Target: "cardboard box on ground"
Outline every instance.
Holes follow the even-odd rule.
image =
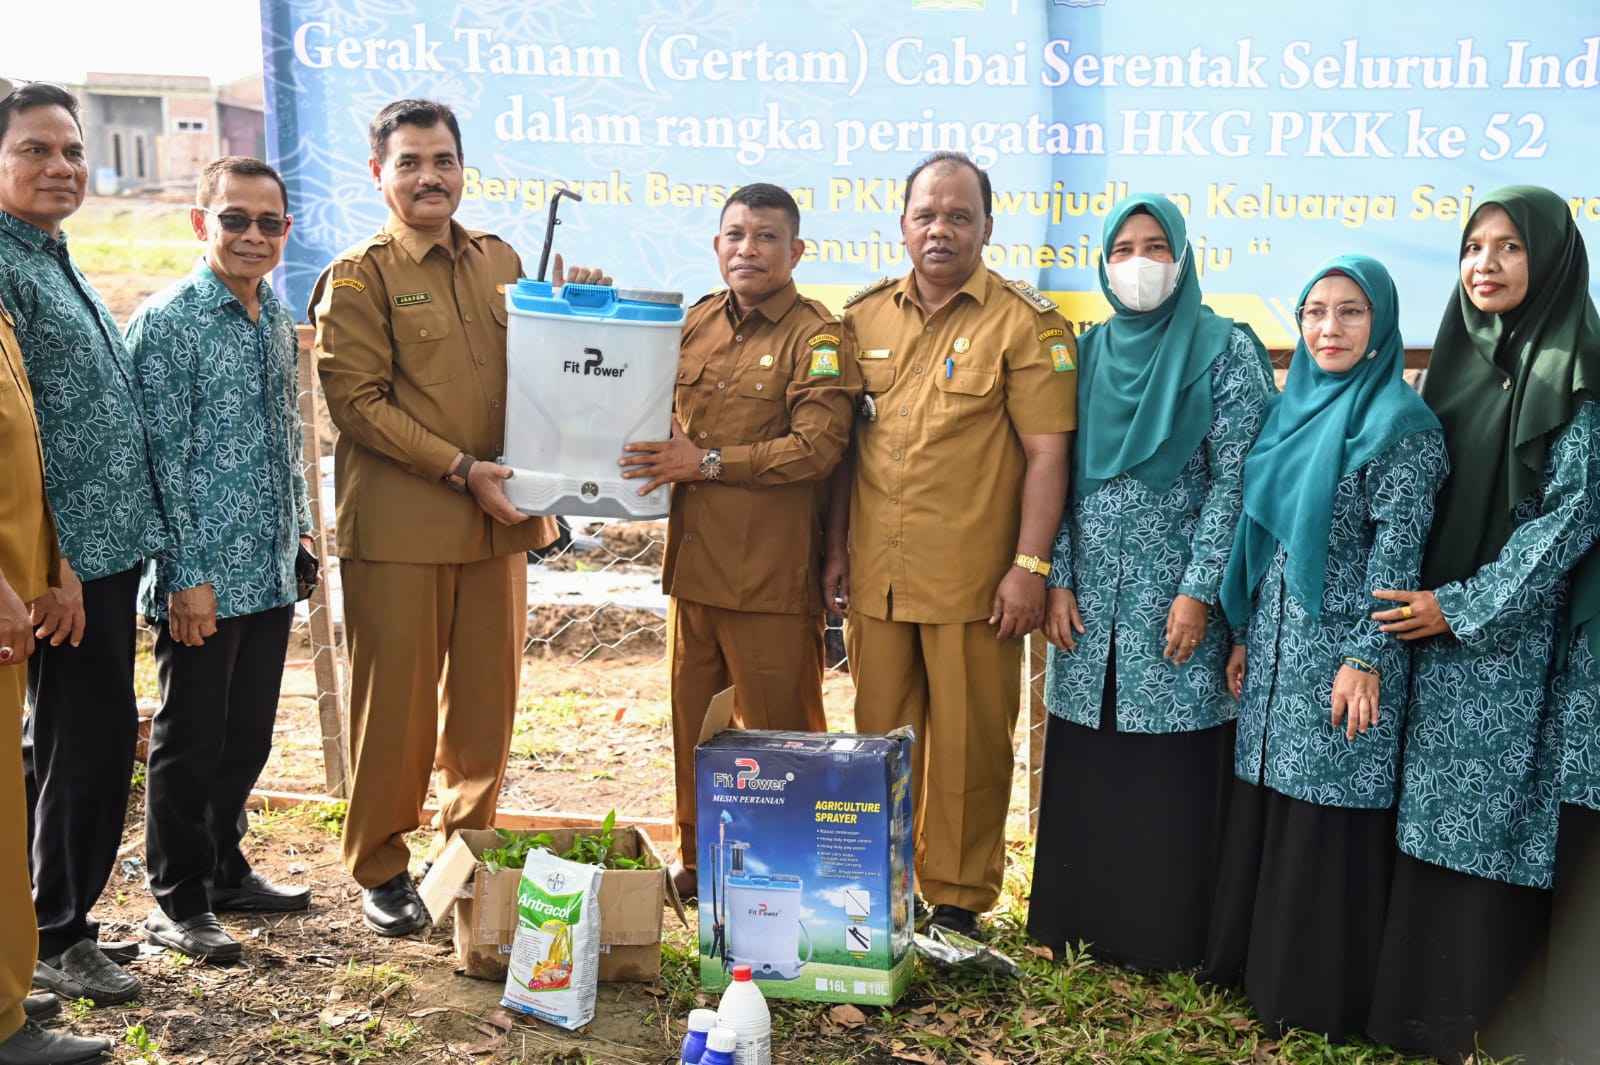
[[[501,843],[498,833],[491,830],[457,830],[423,881],[420,892],[433,920],[438,923],[454,907],[454,939],[458,966],[467,976],[504,981],[518,921],[517,900],[522,868],[506,868],[491,874],[481,860],[484,851]],[[645,870],[605,870],[599,892],[601,958],[598,978],[604,982],[655,981],[660,974],[663,903],[670,900],[687,927],[686,916],[648,836],[634,826],[618,826],[614,831],[615,852],[631,859],[648,853],[657,868]],[[534,826],[527,831],[551,833],[555,853],[566,852],[581,829]]]
[[[907,986],[914,967],[909,729],[885,736],[730,729],[734,690],[727,689],[712,699],[696,753],[701,987],[712,991],[727,987],[733,965],[749,963],[765,997],[892,1006]]]

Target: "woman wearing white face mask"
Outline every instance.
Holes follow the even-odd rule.
[[[1224,675],[1230,642],[1216,602],[1240,511],[1243,461],[1263,421],[1273,382],[1265,351],[1248,327],[1218,316],[1203,306],[1182,215],[1165,197],[1135,196],[1118,204],[1106,222],[1100,283],[1116,313],[1079,342],[1079,427],[1075,444],[1074,491],[1054,546],[1045,632],[1052,644],[1045,694],[1050,709],[1029,932],[1056,953],[1085,940],[1096,957],[1131,968],[1153,970],[1194,967],[1203,955],[1231,771],[1235,706]]]

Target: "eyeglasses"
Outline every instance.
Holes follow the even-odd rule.
[[[253,223],[258,227],[262,235],[269,238],[280,237],[290,229],[292,219],[288,217],[264,217],[254,218],[239,212],[219,212],[212,209],[200,207],[204,213],[214,216],[223,230],[228,233],[235,234],[245,233]]]
[[[1367,321],[1373,309],[1370,304],[1344,303],[1330,309],[1324,306],[1302,306],[1296,309],[1295,317],[1302,330],[1314,327],[1319,327],[1325,324],[1331,311],[1339,323],[1343,327],[1357,327]]]

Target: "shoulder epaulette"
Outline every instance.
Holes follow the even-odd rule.
[[[693,302],[690,306],[698,306],[712,299],[719,294],[720,290],[715,290],[705,294]]]
[[[838,323],[842,320],[839,315],[834,313],[824,302],[801,294],[799,301],[821,320],[830,323]]]
[[[847,309],[868,296],[894,283],[896,278],[886,276],[865,286],[853,294],[845,301],[844,305]]]
[[[509,243],[497,234],[489,231],[479,231],[469,230],[468,234],[470,238],[480,240],[488,240],[509,246]]]
[[[1013,280],[1006,283],[1006,289],[1029,304],[1040,313],[1052,312],[1057,310],[1057,304],[1032,286],[1022,280]]]
[[[357,262],[361,260],[368,251],[374,247],[386,245],[392,241],[392,235],[381,231],[351,246],[337,256],[335,261]]]

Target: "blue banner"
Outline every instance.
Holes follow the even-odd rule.
[[[819,0],[626,4],[584,0],[263,0],[269,140],[296,218],[284,277],[291,302],[303,309],[314,278],[341,249],[382,226],[386,213],[368,168],[367,122],[388,101],[418,95],[450,102],[462,120],[467,185],[459,220],[506,237],[535,269],[551,190],[574,187],[585,201],[564,203],[555,245],[570,262],[604,265],[623,284],[701,294],[720,285],[710,246],[725,195],[748,181],[786,185],[800,200],[807,251],[796,280],[835,306],[862,283],[907,271],[898,228],[905,172],[934,149],[966,150],[990,172],[997,199],[989,265],[1056,295],[1070,319],[1087,324],[1107,313],[1095,273],[1105,214],[1128,192],[1162,191],[1184,208],[1207,301],[1282,345],[1292,336],[1292,301],[1305,277],[1327,255],[1358,250],[1382,258],[1398,281],[1407,343],[1429,345],[1455,275],[1460,229],[1475,197],[1510,182],[1547,185],[1568,198],[1586,232],[1600,222],[1600,184],[1592,161],[1600,130],[1600,18],[1565,5],[1510,6],[1478,0],[1350,0],[1329,10],[1260,0],[1217,6],[1136,0]]]

